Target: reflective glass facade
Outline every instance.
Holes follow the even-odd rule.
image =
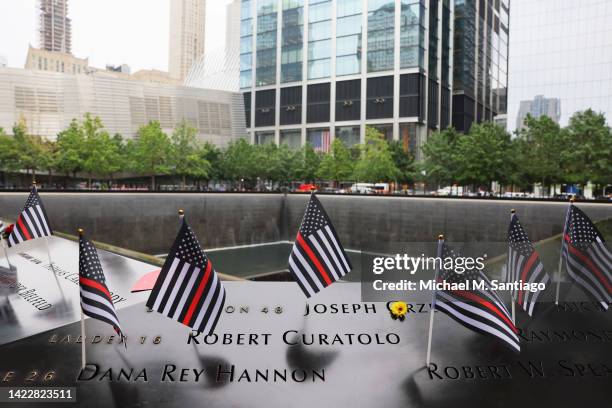
[[[425,42],[425,13],[424,0],[420,1],[410,0],[401,0],[400,37],[400,68],[424,68]]]
[[[281,82],[293,82],[302,80],[303,42],[303,0],[283,0],[282,35],[281,39],[282,43],[281,66]]]
[[[252,83],[253,51],[253,31],[252,0],[243,0],[241,3],[241,18],[240,41],[240,88],[247,88],[251,87]]]
[[[362,19],[361,0],[337,0],[336,47],[336,75],[340,76],[344,75],[357,74],[361,72],[362,40]]]
[[[394,69],[394,39],[395,35],[394,31],[395,21],[395,2],[388,0],[368,0],[368,45],[367,60],[368,72],[374,72]]]
[[[277,0],[257,0],[257,42],[256,65],[256,86],[276,84],[276,68],[277,24],[278,23]]]
[[[332,0],[309,0],[309,12],[308,37],[309,41],[308,48],[308,79],[315,79],[329,77],[331,72],[331,66],[332,22],[331,18],[332,14]]]

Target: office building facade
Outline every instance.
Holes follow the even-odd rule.
[[[557,123],[559,123],[561,116],[561,103],[559,98],[546,98],[542,95],[537,95],[533,100],[521,101],[520,104],[516,122],[516,128],[521,129],[525,128],[524,121],[528,114],[535,118],[538,118],[542,116],[547,116]]]
[[[177,123],[184,120],[197,129],[198,139],[203,142],[208,141],[223,148],[232,140],[245,137],[244,110],[240,93],[194,88],[158,83],[150,83],[121,78],[105,73],[86,75],[76,75],[34,70],[3,68],[0,72],[0,127],[9,130],[21,119],[25,119],[29,132],[52,140],[75,119],[80,120],[88,112],[100,118],[110,134],[120,133],[125,139],[135,137],[139,128],[151,121],[159,121],[163,130],[170,135]]]
[[[455,4],[449,0],[241,0],[240,87],[244,98],[246,123],[251,139],[255,143],[276,142],[298,147],[309,141],[318,150],[327,151],[333,138],[340,138],[349,146],[364,142],[366,126],[376,127],[388,140],[398,140],[418,155],[418,146],[424,142],[431,131],[450,126],[452,112],[453,20]]]
[[[509,31],[510,0],[455,0],[453,91],[453,127],[462,132],[467,132],[474,122],[493,121],[504,123],[507,110]]]
[[[205,30],[206,8],[206,0],[170,0],[170,26],[169,49],[169,73],[171,77],[180,81],[184,80],[192,66],[205,53]]]
[[[38,0],[39,38],[39,47],[41,50],[71,54],[71,21],[68,17],[68,0]]]

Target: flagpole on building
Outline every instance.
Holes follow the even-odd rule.
[[[512,316],[511,316],[513,325],[514,324],[516,324],[515,315],[515,306],[514,291],[512,291],[511,294],[511,312]],[[514,215],[515,215],[516,211],[515,209],[511,209],[511,223]],[[509,269],[507,268],[506,274],[508,275],[509,273]],[[509,277],[510,276],[507,276],[507,281]]]
[[[82,365],[82,369],[84,369],[86,364],[86,339],[85,328],[84,317],[83,308],[81,304],[81,345]],[[81,238],[83,234],[84,230],[81,228],[78,229],[79,238]],[[80,270],[79,273],[80,275]]]
[[[51,256],[48,238],[45,234],[44,238],[48,257],[49,264],[51,268],[51,271],[63,299],[65,299],[64,294],[55,271],[55,270]],[[32,183],[33,188],[37,193],[37,184],[35,180]]]
[[[428,335],[427,353],[426,360],[426,367],[430,366],[431,355],[431,351],[433,328],[434,317],[435,309],[436,295],[436,291],[435,286],[432,295],[432,299],[430,311],[430,315]],[[442,263],[442,246],[444,242],[444,236],[439,234],[438,239],[437,256]],[[437,280],[438,269],[437,267],[434,273],[434,285]]]
[[[559,301],[560,285],[562,268],[563,262],[563,248],[566,231],[567,221],[571,208],[575,200],[575,196],[570,198],[569,206],[567,211],[562,234],[561,239],[561,244],[559,260],[557,275],[557,281],[556,290],[555,303],[558,307]]]

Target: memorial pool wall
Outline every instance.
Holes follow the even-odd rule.
[[[249,245],[293,240],[302,218],[309,196],[300,194],[212,193],[48,193],[40,191],[53,228],[58,231],[75,234],[77,227],[83,227],[91,239],[150,254],[166,253],[177,233],[177,209],[184,208],[189,223],[196,232],[205,248],[216,248]],[[458,242],[486,241],[491,242],[504,242],[511,208],[516,209],[533,242],[561,233],[568,202],[410,197],[318,195],[331,218],[345,247],[358,250],[380,243],[433,241],[438,234],[445,234],[449,241]],[[0,192],[0,217],[14,220],[24,203],[28,193]],[[595,221],[612,218],[612,203],[576,203]]]

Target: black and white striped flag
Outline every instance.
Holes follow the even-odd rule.
[[[84,314],[109,324],[122,339],[125,337],[121,329],[112,300],[111,294],[106,284],[106,280],[94,245],[81,234],[79,240],[79,279],[81,306]]]
[[[53,233],[49,223],[47,215],[41,200],[38,194],[36,187],[32,187],[31,192],[22,211],[18,217],[14,227],[8,239],[8,246],[10,247],[29,240],[52,235]]]
[[[444,243],[437,257],[442,258],[442,266],[437,275],[437,281],[451,284],[468,283],[469,289],[462,290],[437,290],[434,297],[435,309],[446,314],[464,326],[480,333],[495,337],[502,341],[512,349],[520,352],[520,345],[517,330],[510,317],[508,311],[501,300],[491,288],[491,283],[483,272],[475,268],[459,273],[452,267],[446,268],[448,258],[455,260],[459,256]]]
[[[331,222],[321,203],[316,196],[312,193],[289,259],[289,269],[308,298],[338,280],[351,271],[352,265],[342,246]]]
[[[226,294],[222,283],[208,258],[202,249],[194,233],[183,217],[179,232],[171,250],[167,257],[147,303],[147,307],[206,335],[213,333],[218,320],[223,310]]]
[[[569,274],[594,300],[598,302],[607,310],[612,300],[612,254],[606,245],[602,235],[586,214],[574,205],[570,204],[563,233],[562,258],[565,262]]]
[[[519,220],[517,214],[513,213],[511,219],[508,231],[508,252],[506,270],[506,282],[515,283],[543,283],[546,285],[549,281],[549,277],[545,270],[538,253],[534,248]],[[532,292],[521,289],[518,290],[512,289],[512,296],[523,309],[531,316],[538,298],[543,291]]]

